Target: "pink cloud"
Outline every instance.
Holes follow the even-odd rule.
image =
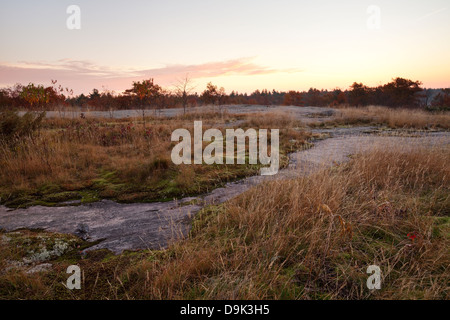
[[[231,60],[193,65],[169,65],[159,68],[136,70],[119,70],[97,65],[88,61],[64,59],[54,63],[34,62],[20,62],[15,65],[0,63],[0,86],[8,86],[17,83],[26,84],[30,82],[45,84],[50,84],[50,79],[56,79],[59,83],[72,89],[77,93],[86,93],[95,88],[102,89],[102,87],[112,90],[120,91],[131,86],[131,82],[153,77],[159,84],[167,86],[188,74],[192,79],[237,75],[255,75],[299,72],[299,69],[275,69],[259,65],[253,62],[251,57]]]

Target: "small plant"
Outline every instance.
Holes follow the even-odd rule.
[[[21,116],[16,112],[10,111],[0,113],[0,141],[9,144],[14,144],[24,138],[33,138],[42,126],[42,122],[45,116],[45,111],[37,114],[30,112],[28,112]]]

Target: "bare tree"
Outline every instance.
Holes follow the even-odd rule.
[[[193,91],[195,87],[192,80],[189,76],[190,75],[186,75],[185,77],[179,80],[175,86],[175,93],[176,95],[180,100],[182,104],[184,110],[184,114],[186,114],[186,108],[188,104],[189,98],[189,96]]]
[[[423,97],[423,107],[427,108],[429,105],[432,99],[433,95],[433,90],[425,88],[424,87],[423,94],[420,96]]]

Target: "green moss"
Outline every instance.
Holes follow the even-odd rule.
[[[103,188],[107,186],[113,185],[115,183],[120,183],[120,180],[117,178],[116,171],[108,171],[104,170],[100,175],[100,177],[96,179],[93,179],[93,187],[96,188]]]
[[[5,202],[4,205],[11,208],[26,208],[30,206],[32,206],[35,201],[35,198],[31,196],[25,196],[21,197],[18,197],[11,200]]]
[[[82,196],[81,203],[83,204],[95,202],[100,200],[100,199],[97,192],[88,190],[84,190],[86,191],[81,191],[80,193]]]
[[[239,180],[259,173],[261,165],[193,165],[194,174],[192,180],[187,182],[183,181],[182,173],[178,167],[172,164],[166,159],[158,158],[136,169],[133,174],[120,172],[111,168],[104,168],[99,170],[98,177],[89,181],[84,181],[83,187],[78,189],[74,188],[69,190],[61,185],[46,183],[34,190],[17,190],[12,193],[7,188],[2,191],[0,202],[11,208],[25,208],[37,205],[48,206],[77,205],[95,202],[105,198],[122,203],[145,202],[161,202],[204,194],[209,192],[216,188],[222,187],[227,183]],[[290,138],[282,134],[281,138],[280,163],[281,169],[289,164],[287,153],[303,148],[308,148],[312,145],[300,140],[294,144],[286,143]]]
[[[366,239],[370,239],[374,243],[383,243],[394,244],[398,243],[398,236],[387,230],[380,228],[376,226],[369,226],[364,229],[362,233]]]
[[[61,186],[54,184],[50,183],[46,183],[37,189],[38,194],[52,194],[57,193],[62,191]]]
[[[56,193],[47,195],[43,197],[42,197],[41,201],[46,202],[53,203],[66,202],[64,201],[77,200],[82,198],[82,196],[77,192],[63,192],[59,193]]]
[[[435,217],[432,232],[432,237],[435,238],[450,238],[450,217],[446,216],[444,217]]]

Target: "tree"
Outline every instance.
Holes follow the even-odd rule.
[[[450,89],[442,89],[433,99],[431,103],[431,106],[434,108],[445,110],[449,110],[450,108]]]
[[[54,86],[45,87],[42,85],[36,85],[30,82],[30,84],[21,88],[20,97],[29,105],[32,110],[36,108],[41,109],[45,106],[51,104],[55,105],[60,104],[64,102],[66,98],[63,93],[65,89],[61,86],[58,87]],[[52,81],[52,84],[55,85],[57,81]],[[66,88],[67,93],[72,92]]]
[[[201,97],[204,103],[209,104],[216,104],[218,98],[218,94],[219,95],[217,86],[213,85],[210,81],[201,96]]]
[[[349,102],[351,105],[358,106],[363,106],[368,104],[368,101],[370,89],[366,86],[361,83],[358,83],[354,82],[350,88],[352,89],[349,92]]]
[[[155,84],[153,78],[141,81],[133,82],[132,87],[133,88],[125,90],[125,94],[127,94],[137,98],[140,106],[146,105],[148,104],[152,104],[152,100],[156,98],[162,89],[159,85]]]
[[[222,86],[217,92],[217,101],[219,105],[222,105],[226,103],[228,97],[224,88]]]
[[[32,110],[36,107],[40,108],[44,104],[48,103],[48,96],[46,96],[46,94],[44,86],[40,85],[36,85],[32,83],[28,85],[23,87],[21,92],[20,97],[28,103]]]
[[[283,105],[288,106],[300,106],[304,105],[303,100],[303,94],[300,92],[294,91],[290,91],[284,95]]]
[[[186,113],[186,108],[188,104],[189,100],[189,95],[191,95],[195,87],[193,84],[192,79],[187,75],[182,79],[178,80],[178,82],[175,86],[175,93],[178,98],[182,104],[184,112],[185,115]]]
[[[323,92],[315,88],[310,88],[306,94],[304,96],[305,104],[311,106],[320,106],[324,105]]]
[[[154,97],[153,104],[159,109],[163,109],[169,106],[171,101],[171,93],[169,90],[161,88],[158,94]],[[155,110],[155,115],[156,113],[156,108]]]
[[[89,104],[90,106],[99,107],[100,103],[100,100],[101,96],[98,89],[94,88],[92,91],[92,93],[90,93],[88,97],[89,99]]]
[[[416,94],[422,91],[422,89],[419,85],[423,84],[419,81],[414,81],[398,77],[398,78],[393,79],[393,81],[383,86],[383,92],[387,99],[385,104],[392,107],[413,107],[418,106],[419,102],[419,98]]]
[[[145,119],[145,106],[149,104],[155,104],[156,99],[161,93],[162,89],[159,85],[155,84],[153,78],[146,80],[133,82],[131,89],[127,89],[125,92],[126,95],[129,95],[138,99],[138,103],[141,108],[144,125],[144,129],[146,124]]]

